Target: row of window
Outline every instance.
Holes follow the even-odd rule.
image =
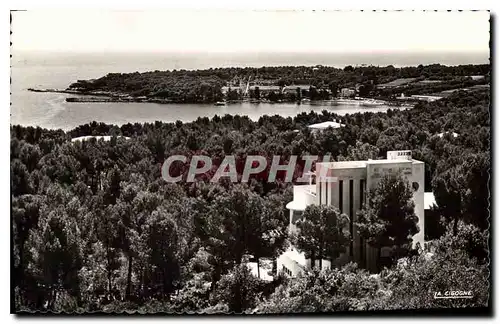
[[[287,275],[292,276],[292,274],[291,270],[288,269],[288,268],[283,265],[282,267],[282,271],[287,274]]]
[[[339,205],[338,207],[341,213],[343,213],[343,188],[344,190],[343,180],[339,180],[338,185]],[[354,180],[350,179],[349,182],[349,204],[350,208],[349,215],[350,217],[352,213],[353,203]],[[366,183],[364,179],[360,180],[360,190],[359,192],[360,194],[359,200],[362,206],[363,205],[365,196],[365,189]],[[322,192],[322,184],[319,187],[319,204],[328,203],[323,201]],[[325,186],[328,192],[329,187],[327,183]]]
[[[348,215],[350,220],[349,225],[349,229],[350,233],[354,233],[354,213],[355,215],[354,206],[354,180],[350,179],[347,193],[349,202],[349,210],[345,211],[343,207],[344,191],[344,185],[343,180],[339,180],[338,185],[338,207],[341,213],[344,213]],[[360,208],[364,204],[365,200],[366,188],[366,182],[364,179],[360,179],[359,188],[359,201],[361,205]],[[324,203],[322,195],[322,185],[320,185],[319,200],[320,205]],[[353,241],[351,241],[349,248],[350,255],[353,255],[354,250]],[[330,187],[327,185],[325,185],[327,192]],[[364,253],[361,250],[360,253]],[[362,247],[359,248],[362,249]]]

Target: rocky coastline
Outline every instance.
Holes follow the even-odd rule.
[[[68,94],[77,95],[77,97],[67,97],[65,102],[86,103],[97,103],[101,102],[105,103],[116,102],[124,102],[147,103],[162,103],[160,104],[174,103],[174,101],[168,99],[156,98],[149,98],[144,96],[138,97],[134,97],[127,94],[113,92],[103,91],[83,91],[67,89],[42,89],[28,88],[28,91],[34,92],[38,92],[61,93]]]

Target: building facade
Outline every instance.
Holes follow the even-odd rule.
[[[342,88],[340,91],[340,96],[343,97],[347,98],[351,97],[355,97],[356,93],[356,89],[350,88]]]
[[[305,92],[309,92],[312,86],[314,89],[315,87],[311,85],[288,85],[283,88],[283,93],[296,93],[298,88],[299,89],[300,89],[301,94]]]
[[[425,226],[424,209],[424,163],[413,159],[410,151],[388,151],[386,159],[382,160],[331,162],[316,163],[316,173],[317,180],[315,184],[294,186],[294,200],[286,205],[290,212],[290,232],[297,232],[295,223],[300,217],[307,206],[311,204],[330,205],[337,207],[341,212],[350,217],[349,230],[352,234],[353,240],[347,251],[333,262],[338,265],[353,261],[359,265],[370,270],[375,270],[378,256],[378,251],[370,246],[358,235],[355,223],[357,219],[356,212],[361,209],[366,200],[368,190],[375,188],[380,180],[387,174],[399,173],[408,180],[413,190],[413,200],[415,204],[415,213],[419,220],[418,225],[420,230],[413,238],[414,246],[418,241],[423,247]],[[298,251],[293,246],[277,259],[278,270],[285,269],[293,275],[310,266],[310,262]],[[323,260],[322,264],[323,268],[329,268],[331,265],[329,261]],[[389,249],[382,249],[380,257],[386,257]],[[328,176],[332,181],[323,181],[319,175]]]
[[[276,85],[253,85],[249,87],[250,92],[251,91],[256,91],[256,88],[258,88],[260,93],[263,94],[269,94],[270,92],[281,93],[281,87]]]

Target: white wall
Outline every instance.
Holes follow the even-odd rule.
[[[301,253],[292,247],[289,247],[277,260],[277,269],[278,273],[283,271],[283,265],[292,272],[291,276],[294,277],[303,271],[308,265],[304,253]]]

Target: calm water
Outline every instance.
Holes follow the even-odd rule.
[[[256,121],[260,116],[277,114],[286,117],[292,117],[302,112],[329,110],[341,115],[361,111],[386,111],[387,107],[362,108],[348,105],[270,104],[265,103],[257,104],[245,103],[222,106],[195,104],[171,104],[165,105],[150,103],[68,103],[64,101],[67,95],[52,93],[35,93],[27,91],[28,87],[43,88],[65,88],[71,83],[79,79],[97,78],[111,72],[126,72],[175,69],[193,69],[226,66],[310,65],[317,64],[343,66],[349,64],[372,64],[389,65],[383,60],[391,60],[385,56],[374,62],[374,58],[366,56],[350,57],[348,63],[345,56],[305,55],[283,55],[275,57],[256,54],[243,56],[225,55],[214,55],[146,54],[117,54],[111,55],[83,54],[14,54],[11,63],[11,124],[17,124],[69,130],[79,125],[94,121],[120,125],[125,123],[162,121],[171,122],[178,120],[186,122],[195,120],[199,117],[212,117],[216,115],[233,114],[246,115]],[[392,57],[392,65],[430,64],[439,59],[408,56]],[[483,59],[478,57],[462,58],[462,62],[450,62],[447,64],[476,63],[483,63]]]

